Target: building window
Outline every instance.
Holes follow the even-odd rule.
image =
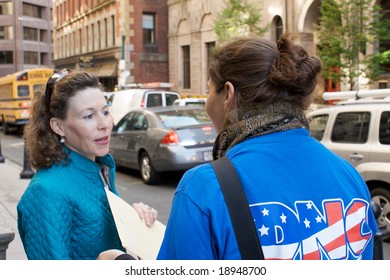
[[[10,2],[1,2],[0,5],[0,15],[12,15],[12,3]]]
[[[98,26],[97,28],[98,28],[97,32],[98,30],[98,48],[100,51],[101,47],[101,30],[100,21],[97,22]]]
[[[24,54],[24,64],[38,64],[38,52],[25,51]]]
[[[72,45],[73,49],[73,55],[76,55],[76,35],[74,30],[73,32],[73,47]]]
[[[89,29],[87,25],[85,31],[85,35],[86,41],[85,39],[86,43],[86,52],[89,52]]]
[[[143,14],[142,18],[143,38],[143,44],[145,45],[154,44],[156,43],[155,32],[155,15],[153,14]]]
[[[82,30],[80,27],[79,32],[79,54],[83,53],[82,52]]]
[[[91,39],[92,39],[91,41],[92,51],[96,50],[95,49],[95,28],[93,23],[91,26]]]
[[[39,6],[26,3],[23,3],[23,15],[31,17],[40,18],[42,18],[42,12],[43,8]]]
[[[190,81],[190,46],[186,45],[188,46],[182,46],[182,50],[183,66],[183,88],[186,89],[190,89],[191,84]]]
[[[115,18],[113,14],[111,17],[111,22],[112,26],[111,26],[112,42],[112,46],[115,46]]]
[[[105,44],[106,49],[108,46],[108,34],[107,36],[108,32],[107,20],[105,17],[104,22],[104,28]]]
[[[38,29],[34,28],[27,27],[23,27],[23,39],[25,40],[38,41],[39,39],[38,33]]]
[[[0,26],[0,40],[9,40],[13,39],[13,27],[11,26]]]
[[[0,64],[13,64],[13,52],[11,51],[0,51]]]

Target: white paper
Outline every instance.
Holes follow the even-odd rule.
[[[158,221],[155,221],[151,227],[148,227],[143,220],[141,220],[138,214],[132,206],[110,191],[106,189],[107,197],[109,201],[111,209],[122,244],[130,254],[139,256],[142,260],[155,260],[159,251],[165,232],[165,225]]]

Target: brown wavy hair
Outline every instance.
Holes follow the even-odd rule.
[[[67,155],[63,147],[59,141],[59,136],[53,132],[50,126],[50,118],[55,117],[62,120],[66,120],[69,104],[69,99],[77,94],[78,91],[88,88],[98,88],[104,90],[97,77],[90,73],[79,71],[70,71],[67,75],[52,84],[51,90],[46,92],[51,93],[49,105],[47,109],[45,98],[45,92],[40,93],[36,93],[34,97],[29,120],[24,129],[24,137],[31,164],[34,168],[39,169],[45,167],[49,167],[56,163],[60,163],[62,160],[67,159]]]
[[[280,101],[286,101],[297,104],[303,110],[307,109],[311,102],[313,93],[317,84],[317,79],[322,67],[320,59],[311,55],[301,46],[295,43],[293,35],[284,33],[276,43],[260,38],[244,38],[235,40],[219,47],[215,51],[213,55],[213,60],[210,64],[209,69],[209,77],[215,85],[217,93],[222,91],[226,82],[231,82],[235,89],[235,104],[233,110],[238,108],[242,105],[259,103],[265,105]]]

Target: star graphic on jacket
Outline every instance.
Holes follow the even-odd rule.
[[[281,216],[280,217],[280,218],[282,221],[282,223],[286,223],[287,216],[283,215],[285,214],[283,212]]]
[[[310,228],[310,222],[311,221],[307,220],[307,218],[305,218],[304,223],[306,227],[306,228]]]
[[[264,226],[264,223],[261,228],[259,230],[261,234],[261,236],[266,235],[268,235],[268,232],[269,228]]]

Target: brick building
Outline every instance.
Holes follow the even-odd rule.
[[[54,32],[54,60],[55,68],[67,68],[85,70],[95,73],[100,79],[107,91],[112,91],[117,88],[118,84],[158,82],[168,82],[167,26],[167,6],[165,0],[154,1],[148,0],[54,0],[53,8]]]

